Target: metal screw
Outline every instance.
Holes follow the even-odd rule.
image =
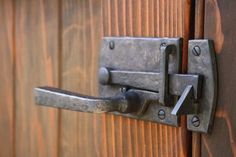
[[[160,111],[159,109],[158,115],[159,119],[163,120],[164,118],[165,120],[165,111],[161,109]]]
[[[193,116],[191,120],[192,125],[196,127],[198,127],[200,124],[200,120],[198,116]]]
[[[199,56],[201,54],[201,50],[199,46],[194,46],[192,50],[192,52],[195,56]]]
[[[166,46],[168,44],[164,43],[160,43],[162,44],[159,46],[163,47],[161,46]]]
[[[115,44],[114,41],[110,41],[109,43],[109,47],[111,50],[115,48]]]
[[[121,89],[120,87],[120,92],[124,93],[128,90],[127,89],[126,87],[122,87]]]

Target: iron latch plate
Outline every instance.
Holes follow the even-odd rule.
[[[191,74],[199,74],[203,76],[204,76],[204,78],[202,84],[202,93],[200,98],[198,102],[197,101],[199,108],[198,114],[188,115],[187,118],[187,126],[188,130],[199,132],[207,133],[211,132],[212,125],[213,123],[213,119],[215,111],[217,94],[217,68],[215,56],[214,46],[213,41],[209,40],[191,40],[189,41],[188,60],[188,73]],[[199,121],[197,126],[193,126],[193,118],[194,118]],[[198,54],[196,54],[192,51],[195,49],[198,49]]]
[[[210,131],[213,121],[214,112],[216,103],[217,79],[217,73],[215,59],[214,49],[212,41],[208,40],[189,40],[188,59],[188,74],[180,74],[182,50],[182,38],[145,38],[123,37],[105,37],[102,42],[100,58],[100,68],[106,67],[113,70],[114,74],[120,71],[118,76],[116,75],[120,80],[127,78],[132,80],[133,76],[142,75],[141,79],[145,82],[145,86],[144,90],[152,92],[157,92],[160,88],[160,77],[153,78],[152,72],[157,76],[163,72],[161,68],[161,47],[163,46],[174,45],[177,49],[169,55],[168,64],[169,86],[168,92],[175,96],[177,103],[178,97],[176,96],[184,95],[184,89],[190,84],[193,88],[193,99],[189,102],[192,106],[188,107],[185,102],[186,110],[181,112],[187,115],[187,126],[188,130],[206,133]],[[178,126],[180,116],[177,115],[176,108],[173,106],[166,106],[157,102],[151,102],[143,114],[134,114],[130,113],[126,114],[115,112],[111,112],[114,114],[132,118],[167,124],[174,126]],[[106,85],[100,84],[99,87],[100,96],[108,97],[112,97],[121,92],[124,87],[134,89],[128,85],[136,84],[136,87],[144,85],[142,83],[137,85],[135,80],[133,83],[129,79],[129,83],[122,81],[121,85],[114,84],[110,85]],[[149,82],[157,86],[149,86]],[[144,76],[150,76],[146,81]],[[134,74],[130,76],[130,72],[134,72]],[[194,122],[198,119],[198,123]],[[197,53],[193,50],[198,50]],[[129,72],[129,78],[127,77]],[[178,78],[175,80],[172,78]]]
[[[176,45],[176,51],[169,56],[169,74],[179,74],[181,66],[182,38],[145,38],[123,37],[105,37],[102,42],[100,54],[100,67],[106,67],[117,70],[137,71],[154,72],[160,72],[160,47],[163,45]],[[175,116],[171,114],[173,107],[167,107],[163,106],[158,103],[151,103],[147,108],[146,112],[142,115],[128,114],[123,114],[116,112],[112,112],[115,114],[138,119],[145,120],[177,126],[179,125],[179,117]],[[100,85],[100,96],[111,97],[116,95],[124,86],[114,85]],[[159,118],[158,114],[163,110],[166,118]]]

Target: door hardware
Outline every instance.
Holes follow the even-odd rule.
[[[181,115],[187,115],[187,126],[188,130],[206,133],[210,131],[213,119],[216,100],[217,80],[216,67],[213,44],[210,40],[190,40],[188,51],[188,70],[187,74],[180,74],[182,50],[182,38],[143,38],[121,37],[104,37],[102,43],[100,57],[100,66],[98,74],[99,82],[99,93],[101,97],[97,97],[86,96],[50,87],[39,87],[34,89],[36,103],[40,105],[48,106],[84,112],[100,113],[107,112],[128,117],[166,124],[174,126],[179,126],[179,119]],[[198,120],[199,124],[192,123],[194,118]]]

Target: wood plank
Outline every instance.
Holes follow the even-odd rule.
[[[62,70],[61,83],[63,89],[79,92],[84,94],[93,95],[97,94],[97,74],[98,58],[101,35],[101,1],[97,0],[62,0],[62,55],[61,66]],[[100,132],[100,134],[105,133],[102,129],[101,121],[104,116],[96,114],[94,118],[92,114],[81,113],[68,111],[62,111],[61,114],[60,152],[60,156],[68,156],[72,157],[76,156],[97,156],[101,149],[103,152],[99,156],[105,156],[106,151],[105,145],[99,141],[103,140],[101,135],[95,137],[94,132]]]
[[[14,140],[13,136],[14,132],[14,83],[13,85],[14,79],[14,51],[13,34],[14,36],[13,29],[13,19],[14,21],[13,14],[13,1],[11,0],[1,0],[0,3],[0,29],[1,27],[0,36],[0,65],[1,69],[0,78],[0,97],[1,95],[0,102],[0,116],[1,114],[0,121],[0,156],[5,157],[12,157],[14,153],[13,149],[14,145]]]
[[[205,11],[204,13],[205,9],[205,0],[196,0],[195,3],[195,22],[194,37],[196,39],[202,39],[204,36],[204,15]]]
[[[36,106],[33,99],[33,88],[39,86],[45,85],[52,86],[58,86],[58,75],[59,67],[58,60],[59,56],[58,41],[58,10],[59,6],[56,0],[45,1],[41,0],[27,1],[29,0],[15,0],[15,25],[14,29],[15,33],[16,68],[15,79],[15,94],[16,92],[15,111],[15,155],[21,157],[29,157],[46,156],[50,157],[54,156],[58,156],[58,110],[39,106]]]
[[[196,0],[195,3],[195,10],[194,31],[194,39],[200,39],[204,38],[204,14],[205,4],[205,0]],[[201,155],[201,133],[197,133],[193,132],[192,135],[192,157],[200,157]]]
[[[205,23],[204,34],[205,38],[209,38],[214,40],[217,57],[218,73],[218,100],[215,121],[212,134],[210,135],[202,135],[202,157],[217,157],[228,156],[226,157],[236,156],[236,122],[235,124],[236,118],[235,114],[236,108],[234,103],[236,88],[235,81],[236,83],[236,68],[235,64],[236,58],[235,48],[236,50],[235,42],[236,30],[235,32],[236,22],[236,2],[232,0],[225,1],[217,0],[205,0]]]
[[[173,37],[184,37],[185,41],[185,48],[189,36],[190,20],[190,0],[145,0],[112,0],[92,1],[88,1],[64,0],[62,4],[63,9],[62,28],[63,32],[62,41],[63,46],[62,57],[62,87],[65,89],[91,95],[97,94],[97,64],[99,52],[99,47],[101,36],[135,36],[162,37],[166,36]],[[177,128],[136,120],[110,115],[94,115],[69,111],[62,111],[60,141],[60,152],[61,156],[153,156],[188,156],[188,148],[189,144],[188,137],[184,122],[181,127]],[[186,65],[186,50],[184,57]]]

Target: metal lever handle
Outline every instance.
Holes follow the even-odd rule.
[[[136,92],[130,91],[128,91],[114,97],[100,98],[92,97],[74,93],[50,87],[39,87],[34,89],[35,99],[35,100],[37,104],[47,106],[59,108],[71,110],[83,112],[97,113],[110,112],[117,111],[123,113],[127,113],[138,112],[142,106],[142,101],[141,101],[139,96]]]

